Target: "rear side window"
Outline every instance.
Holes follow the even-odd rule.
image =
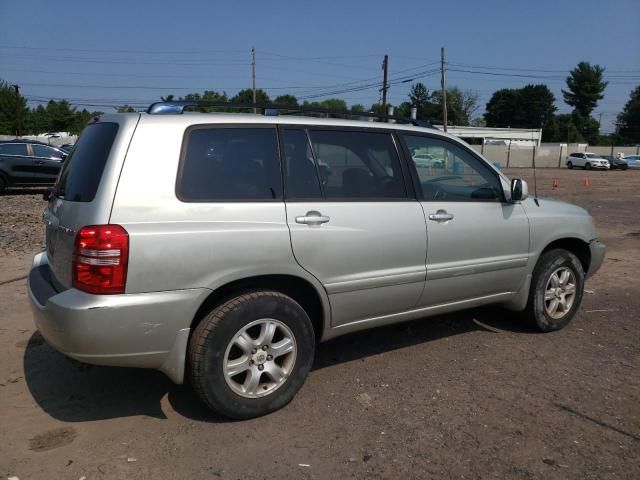
[[[327,199],[379,200],[393,198],[405,198],[407,194],[397,152],[390,133],[341,130],[311,130],[310,135],[323,192]]]
[[[21,144],[16,143],[12,144],[4,144],[0,145],[0,155],[26,156],[27,152],[26,144]]]
[[[275,128],[242,128],[198,127],[188,131],[177,184],[177,195],[183,201],[263,201],[281,198],[281,175],[279,161],[277,137]]]
[[[75,202],[91,202],[95,197],[106,162],[118,131],[118,123],[94,123],[86,127],[76,143],[75,147],[71,152],[64,163],[54,190],[56,196],[65,200]]]

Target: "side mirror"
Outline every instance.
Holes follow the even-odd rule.
[[[511,181],[511,202],[518,202],[524,200],[528,197],[528,187],[526,182],[522,179],[516,178]]]

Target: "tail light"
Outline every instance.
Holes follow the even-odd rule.
[[[118,225],[97,225],[82,227],[76,234],[72,267],[73,271],[72,286],[77,289],[96,294],[122,294],[125,290],[128,263],[129,243],[129,236],[126,230]]]

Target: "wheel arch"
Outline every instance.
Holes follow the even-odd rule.
[[[215,307],[234,297],[253,290],[268,290],[280,292],[290,297],[300,304],[311,320],[317,342],[323,338],[325,331],[329,326],[330,308],[329,303],[313,284],[304,278],[287,274],[271,274],[269,275],[259,275],[247,277],[231,281],[215,289],[201,304],[192,320],[190,327],[192,332],[204,317]]]
[[[587,271],[588,273],[591,262],[591,251],[588,243],[581,239],[574,237],[567,237],[554,240],[545,246],[540,253],[538,260],[545,252],[555,249],[564,249],[574,254],[580,261],[586,275]]]

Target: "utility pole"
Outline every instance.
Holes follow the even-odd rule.
[[[256,69],[255,52],[255,48],[252,48],[251,53],[252,51],[252,71],[253,95],[254,113],[257,113],[257,109],[255,106],[257,102],[256,93]]]
[[[19,137],[21,136],[21,123],[22,125],[21,117],[21,105],[19,91],[20,86],[14,83],[13,87],[15,91],[16,101],[16,136]]]
[[[443,118],[444,131],[447,132],[447,102],[446,87],[445,64],[445,50],[443,46],[441,49],[441,94],[442,98]]]
[[[385,55],[382,66],[383,72],[382,100],[382,111],[385,115],[387,112],[387,100],[388,80],[387,82],[388,74],[388,55]]]

